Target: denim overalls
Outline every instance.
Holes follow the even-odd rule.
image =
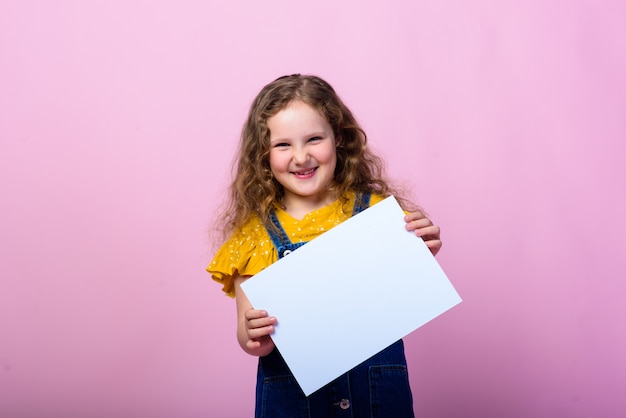
[[[343,417],[362,418],[369,417],[396,418],[414,417],[412,396],[409,384],[403,342],[400,340],[307,397],[303,393],[279,352],[276,348],[267,356],[259,358],[256,391],[255,418],[310,418]],[[267,229],[280,259],[306,243],[292,244],[273,211],[269,217],[279,230],[278,234]],[[365,194],[356,198],[352,216],[369,207],[370,194]]]

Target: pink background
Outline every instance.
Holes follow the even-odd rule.
[[[243,2],[169,1],[0,1],[0,417],[251,417],[256,359],[245,355],[235,343],[235,307],[203,270],[213,252],[206,235],[227,183],[230,163],[247,107],[260,88],[275,77],[294,72],[319,74],[332,83],[363,123],[373,146],[387,158],[390,175],[407,187],[443,229],[444,247],[438,258],[465,302],[405,339],[418,417],[623,417],[626,413],[625,259],[626,7],[623,1],[389,1]]]

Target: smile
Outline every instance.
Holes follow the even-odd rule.
[[[297,177],[304,178],[312,176],[317,169],[317,167],[302,171],[293,171],[292,174],[293,174]]]

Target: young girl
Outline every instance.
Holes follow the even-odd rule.
[[[413,409],[402,339],[306,398],[270,338],[278,319],[258,307],[253,307],[240,287],[242,282],[334,226],[392,194],[398,198],[402,206],[407,210],[407,203],[394,191],[382,176],[382,161],[366,147],[366,136],[354,117],[329,84],[317,77],[297,74],[280,78],[264,87],[253,102],[243,129],[235,177],[230,189],[230,198],[221,223],[226,240],[207,269],[213,279],[222,284],[225,293],[236,298],[238,317],[237,338],[244,351],[259,358],[256,397],[256,417],[321,417],[342,416],[365,417],[413,417]],[[441,248],[440,231],[419,209],[405,215],[406,229],[423,238],[433,255]]]

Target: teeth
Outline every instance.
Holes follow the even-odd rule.
[[[315,170],[314,169],[310,169],[310,170],[298,172],[295,172],[295,174],[300,175],[306,175],[311,173]]]

